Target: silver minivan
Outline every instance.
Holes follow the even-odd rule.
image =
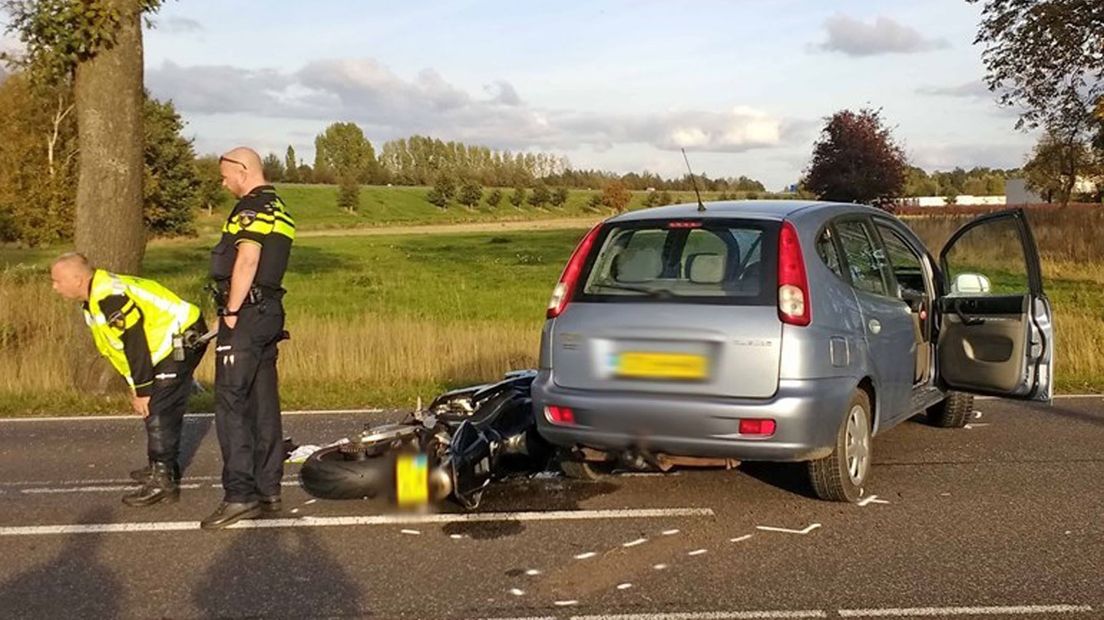
[[[1049,402],[1052,396],[1053,316],[1043,288],[1037,248],[1023,210],[1010,210],[978,217],[951,235],[937,261],[904,222],[882,210],[860,205],[796,201],[738,201],[654,208],[619,215],[603,222],[583,236],[554,290],[543,329],[539,372],[531,390],[540,434],[580,463],[585,455],[714,458],[754,461],[807,462],[810,484],[817,497],[857,502],[870,473],[872,437],[922,411],[935,426],[962,427],[972,418],[974,393]]]

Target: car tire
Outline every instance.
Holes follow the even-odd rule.
[[[361,460],[348,460],[340,450],[341,446],[334,446],[314,452],[304,463],[299,473],[302,487],[313,497],[325,499],[349,499],[372,498],[388,492],[393,473],[393,467],[386,458],[378,457]]]
[[[836,437],[835,448],[829,456],[808,463],[808,476],[814,495],[824,500],[856,503],[863,494],[863,488],[869,477],[872,454],[872,439],[871,406],[869,395],[861,389],[856,391],[850,400]]]
[[[592,465],[586,461],[567,458],[560,459],[560,467],[562,471],[567,478],[577,480],[594,481],[598,480],[602,477],[600,473],[596,471]]]
[[[974,395],[960,392],[950,392],[944,400],[939,403],[928,408],[927,413],[928,422],[933,426],[943,428],[963,428],[973,417]]]

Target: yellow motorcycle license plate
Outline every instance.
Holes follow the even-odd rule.
[[[428,459],[423,453],[416,455],[399,455],[396,464],[396,494],[398,506],[407,507],[423,505],[428,502]]]

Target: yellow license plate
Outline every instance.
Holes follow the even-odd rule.
[[[616,367],[616,372],[620,377],[631,378],[656,379],[700,380],[706,379],[708,375],[708,363],[705,356],[692,354],[628,352],[618,355]]]
[[[396,495],[398,504],[405,507],[423,505],[428,502],[428,460],[426,455],[399,455],[396,464]]]

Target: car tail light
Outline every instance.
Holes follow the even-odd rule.
[[[554,290],[547,309],[547,318],[554,318],[560,315],[566,308],[569,303],[586,259],[602,224],[598,224],[587,233],[580,242],[571,256]]]
[[[774,419],[739,419],[739,434],[743,435],[764,436],[772,436],[776,429],[776,424]]]
[[[790,325],[807,326],[811,321],[811,302],[803,255],[796,230],[791,222],[784,221],[779,236],[778,261],[778,312],[780,320]]]
[[[553,405],[548,405],[544,410],[546,419],[554,424],[565,425],[575,425],[574,411],[570,408]]]

